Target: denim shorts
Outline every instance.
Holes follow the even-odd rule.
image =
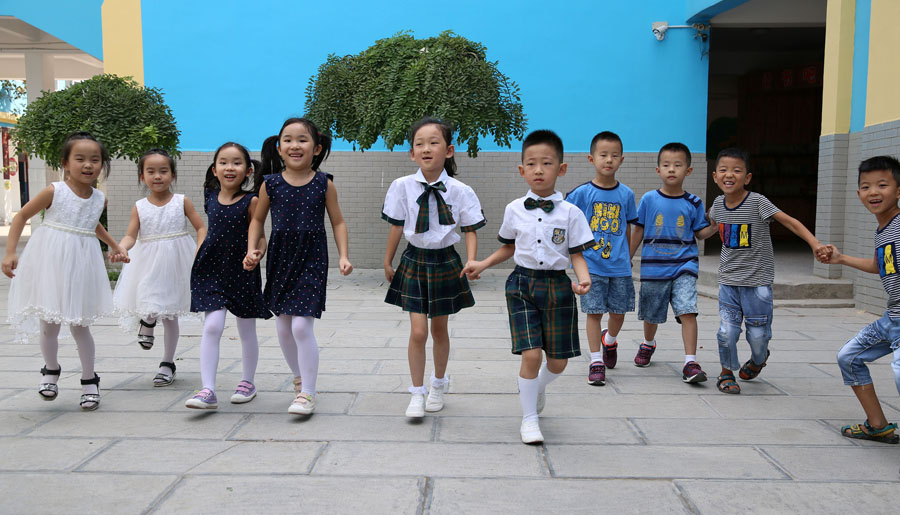
[[[639,299],[638,319],[653,324],[661,324],[666,322],[668,307],[670,303],[676,319],[682,314],[697,314],[697,296],[696,277],[690,274],[685,273],[672,280],[660,281],[642,281],[640,290]]]
[[[591,282],[591,287],[588,293],[581,296],[581,312],[589,314],[603,314],[608,313],[623,314],[635,310],[635,292],[632,277],[608,277],[590,274]]]
[[[865,363],[871,362],[889,354],[894,354],[891,362],[896,387],[900,394],[900,319],[891,319],[886,311],[884,316],[863,328],[858,334],[844,345],[838,353],[837,360],[845,384],[852,386],[868,385],[873,382]]]

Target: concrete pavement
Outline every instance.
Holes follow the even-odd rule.
[[[222,342],[217,390],[221,406],[213,413],[184,409],[184,402],[199,386],[199,322],[182,323],[175,384],[165,388],[151,387],[163,343],[145,352],[109,318],[93,327],[103,400],[98,412],[79,411],[79,364],[73,340],[61,342],[62,375],[58,400],[43,403],[36,392],[42,361],[37,343],[17,344],[8,325],[0,325],[0,508],[2,513],[315,513],[495,513],[499,512],[750,513],[884,513],[897,511],[900,447],[841,438],[838,427],[865,418],[849,388],[843,386],[835,360],[836,350],[875,316],[850,309],[776,308],[771,360],[758,380],[743,383],[741,396],[717,393],[716,301],[700,297],[700,362],[712,378],[699,386],[682,384],[680,327],[672,320],[660,328],[658,350],[649,369],[635,368],[631,361],[641,339],[640,324],[631,313],[620,336],[620,361],[603,388],[586,385],[587,356],[573,359],[563,376],[549,387],[547,406],[541,420],[546,443],[538,447],[519,443],[520,410],[516,390],[518,357],[511,355],[502,286],[508,271],[491,271],[473,285],[477,305],[451,318],[450,392],[444,410],[413,423],[403,417],[408,400],[407,315],[383,302],[386,286],[380,270],[359,270],[346,279],[331,271],[326,315],[315,326],[321,349],[318,406],[314,416],[300,419],[285,412],[292,399],[291,374],[280,353],[272,320],[259,322],[260,359],[256,381],[260,394],[249,404],[231,405],[227,400],[240,377],[240,343],[231,317]],[[887,357],[871,367],[889,419],[900,420],[900,404]],[[0,278],[0,318],[4,323],[9,279]],[[587,352],[582,319],[582,350]]]

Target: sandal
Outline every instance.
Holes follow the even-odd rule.
[[[743,364],[739,371],[739,377],[743,380],[751,380],[757,377],[765,366],[768,359],[770,355],[770,351],[767,350],[767,354],[762,364],[758,365],[749,360]],[[750,366],[757,367],[754,371]]]
[[[858,424],[846,425],[841,428],[842,435],[849,438],[869,440],[875,441],[883,443],[894,444],[900,443],[900,436],[895,433],[898,427],[896,423],[889,423],[881,428],[874,428],[870,426],[867,419],[862,425]]]
[[[99,386],[100,378],[95,372],[93,379],[81,379],[81,386],[90,385],[97,385],[98,393],[96,394],[82,394],[80,402],[81,409],[84,411],[91,411],[96,410],[100,404]]]
[[[741,389],[737,382],[736,382],[734,374],[723,374],[717,377],[717,386],[718,390],[724,393],[731,394],[741,394]]]
[[[153,347],[155,338],[154,335],[147,335],[141,334],[141,329],[139,328],[137,339],[138,344],[145,350],[149,350]],[[142,319],[140,319],[140,326],[152,329],[156,327],[157,322],[155,321],[151,324],[149,324]]]
[[[58,395],[58,386],[56,382],[51,383],[40,383],[38,392],[42,399],[46,401],[51,401],[56,399]],[[48,369],[45,364],[40,371],[43,376],[50,375],[57,375],[57,380],[61,375],[61,366],[56,370]]]
[[[167,374],[162,372],[156,374],[153,380],[153,387],[162,387],[170,385],[174,382],[176,367],[174,363],[168,362],[161,362],[159,365],[160,368],[167,367],[171,370],[171,374]]]

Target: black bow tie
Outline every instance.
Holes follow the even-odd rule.
[[[524,205],[527,210],[532,210],[537,208],[541,209],[547,213],[549,213],[554,209],[554,205],[553,201],[549,200],[537,200],[529,197],[525,199]]]
[[[424,184],[424,192],[418,197],[417,202],[419,209],[415,229],[415,233],[423,233],[428,230],[430,221],[429,217],[428,196],[433,193],[437,204],[440,225],[452,225],[455,223],[451,211],[445,202],[440,192],[446,192],[447,190],[443,182],[437,182],[432,185]]]

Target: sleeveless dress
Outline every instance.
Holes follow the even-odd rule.
[[[264,294],[267,306],[275,315],[309,316],[320,318],[325,307],[328,260],[327,242],[324,221],[328,176],[323,172],[317,172],[307,184],[297,187],[286,182],[281,173],[265,176],[265,187],[270,200],[272,219],[272,229],[267,250],[267,278]]]
[[[191,314],[190,278],[196,245],[193,238],[186,229],[188,221],[184,214],[184,195],[175,193],[168,203],[157,207],[145,198],[137,201],[136,206],[140,223],[138,241],[129,253],[131,261],[124,265],[113,295],[113,300],[120,326],[129,331],[137,328],[139,319],[196,316]]]
[[[46,209],[43,223],[34,231],[21,255],[10,287],[8,299],[8,320],[15,328],[20,340],[39,332],[39,320],[59,324],[88,326],[101,317],[111,314],[113,308],[111,291],[102,253],[95,231],[104,207],[104,194],[93,188],[91,197],[84,199],[77,196],[64,181],[52,183],[54,188],[52,204]]]
[[[248,209],[254,194],[246,194],[239,200],[229,205],[220,204],[218,200],[219,190],[206,191],[205,208],[208,215],[208,232],[194,260],[190,278],[191,292],[191,312],[213,311],[225,308],[239,318],[271,318],[271,314],[265,307],[261,292],[261,276],[259,267],[250,272],[243,269],[243,260],[246,254],[249,224]]]

